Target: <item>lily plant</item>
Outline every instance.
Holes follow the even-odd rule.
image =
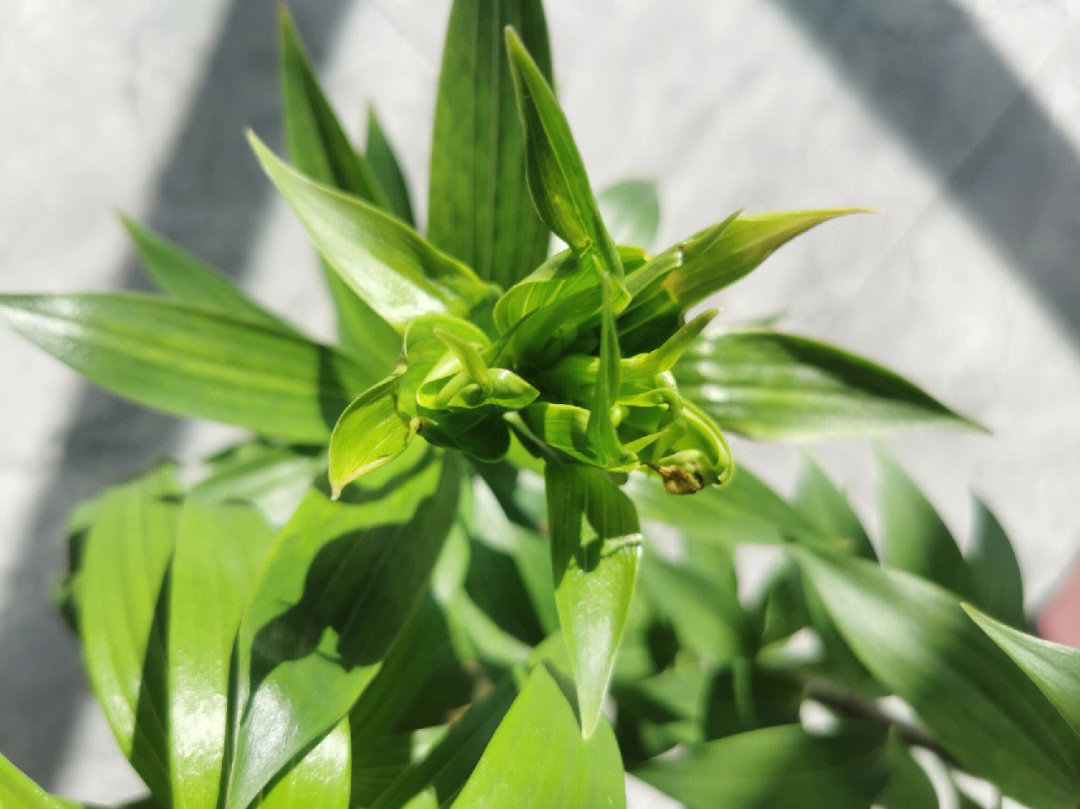
[[[840,349],[764,326],[722,322],[710,302],[791,238],[855,208],[733,215],[653,253],[660,207],[652,184],[630,180],[595,195],[554,90],[546,26],[539,0],[454,0],[437,94],[426,235],[416,229],[409,186],[374,113],[362,150],[352,144],[324,96],[287,11],[280,18],[285,133],[292,166],[250,133],[255,156],[312,238],[337,315],[338,344],[326,346],[250,299],[219,271],[125,218],[137,251],[162,294],[2,295],[0,313],[15,329],[105,389],[170,413],[248,427],[254,436],[208,459],[199,477],[167,461],[83,504],[71,518],[71,566],[59,600],[83,646],[88,677],[121,749],[149,789],[139,806],[164,809],[506,807],[625,807],[627,772],[690,807],[929,807],[971,800],[955,786],[971,776],[1037,809],[1076,809],[1080,792],[1080,653],[1027,635],[1019,570],[1004,530],[982,504],[967,556],[908,476],[881,455],[882,533],[873,544],[844,495],[808,460],[794,498],[780,496],[733,459],[724,432],[765,440],[879,436],[914,427],[978,427],[894,373]],[[0,757],[0,807],[68,808]],[[779,560],[750,595],[738,583],[740,545],[775,545]]]

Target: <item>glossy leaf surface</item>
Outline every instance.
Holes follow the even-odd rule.
[[[409,420],[398,412],[396,398],[398,383],[396,377],[389,377],[361,394],[341,414],[331,435],[329,451],[329,475],[333,499],[338,498],[344,486],[371,470],[392,460],[404,451],[412,435]]]
[[[2,756],[0,756],[0,807],[15,809],[77,809],[78,804],[50,795]]]

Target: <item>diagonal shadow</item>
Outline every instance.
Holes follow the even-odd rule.
[[[42,589],[53,578],[67,514],[75,503],[116,481],[140,472],[174,450],[182,436],[182,422],[121,401],[85,384],[75,397],[56,476],[45,484],[11,579],[14,585],[0,605],[6,618],[0,637],[4,665],[0,667],[0,717],[26,717],[26,721],[0,726],[0,750],[37,782],[50,786],[65,755],[78,707],[86,692],[76,644],[52,607],[42,599]],[[213,48],[170,152],[161,164],[146,225],[189,248],[236,279],[242,276],[250,259],[259,222],[266,215],[270,186],[263,179],[242,135],[244,127],[251,126],[273,145],[281,140],[275,0],[230,0]],[[295,3],[294,16],[315,64],[325,59],[349,0],[322,0],[318,3]],[[145,289],[135,257],[129,254],[117,272],[116,287]]]
[[[1080,333],[1080,155],[978,29],[967,13],[949,0],[914,3],[882,3],[877,0],[774,0],[816,40],[860,98],[904,138],[912,150],[943,179],[951,198],[1029,284],[1078,344]]]

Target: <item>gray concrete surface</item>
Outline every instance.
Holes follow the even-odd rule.
[[[1036,607],[1080,547],[1080,80],[1080,7],[1074,2],[931,0],[900,4],[853,0],[680,0],[670,3],[550,0],[548,11],[559,91],[596,187],[633,175],[658,178],[664,213],[660,243],[675,239],[734,210],[859,204],[885,212],[832,223],[786,249],[722,298],[726,318],[739,319],[783,311],[783,327],[845,345],[895,368],[991,428],[993,435],[918,434],[888,444],[963,538],[968,527],[969,491],[987,500],[1016,541],[1032,607]],[[305,238],[258,173],[240,135],[246,124],[280,145],[272,0],[79,0],[6,0],[0,13],[0,260],[4,292],[138,287],[136,266],[112,210],[122,208],[225,268],[258,298],[327,335],[327,309]],[[100,802],[138,794],[138,783],[117,754],[103,720],[85,691],[76,647],[54,614],[47,595],[63,563],[62,523],[72,503],[166,454],[191,459],[227,440],[231,431],[147,414],[89,388],[65,368],[8,332],[0,337],[0,515],[0,751],[34,777],[65,794]],[[358,135],[365,101],[372,99],[401,154],[420,209],[425,196],[430,122],[447,1],[333,0],[294,8],[339,112]],[[872,526],[873,463],[865,443],[808,447],[852,491]],[[798,451],[738,443],[739,458],[783,487],[790,485]],[[635,806],[661,806],[635,787]]]

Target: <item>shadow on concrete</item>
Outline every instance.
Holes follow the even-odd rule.
[[[45,486],[11,580],[15,585],[2,609],[11,616],[0,635],[4,665],[0,667],[0,716],[34,717],[16,727],[0,727],[0,748],[18,766],[42,785],[51,784],[64,757],[78,708],[86,693],[77,644],[55,611],[42,597],[44,588],[56,577],[67,514],[74,504],[110,484],[148,469],[157,459],[173,452],[182,436],[182,422],[129,404],[87,385],[77,393],[64,439],[59,474]],[[242,135],[248,125],[276,148],[282,140],[277,62],[276,0],[231,0],[206,67],[157,179],[153,202],[143,222],[239,279],[249,262],[259,221],[265,216],[270,192]],[[321,63],[334,39],[349,0],[322,0],[318,3],[297,3],[293,13],[314,62]],[[114,286],[132,289],[146,288],[133,255],[120,266]]]
[[[1080,344],[1080,155],[1026,89],[965,11],[947,0],[913,3],[883,3],[878,0],[774,0],[815,40],[857,95],[904,139],[914,153],[942,179],[951,198],[1039,295],[1044,305],[1070,333],[1075,342]],[[1043,63],[1056,56],[1049,52]]]

